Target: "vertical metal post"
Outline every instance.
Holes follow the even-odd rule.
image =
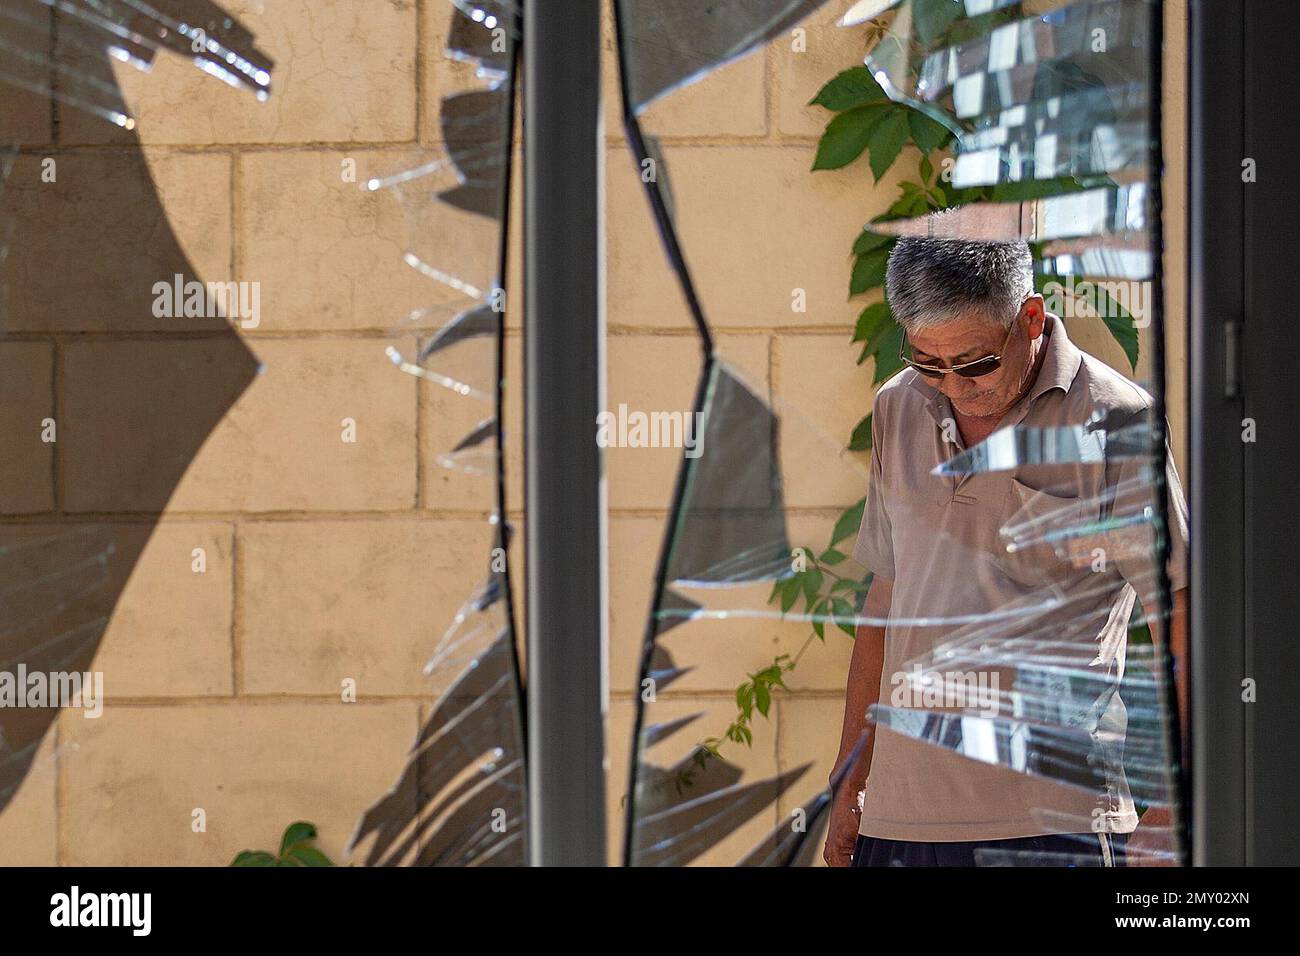
[[[1247,705],[1242,702],[1240,681],[1249,675],[1246,628],[1249,554],[1247,446],[1239,439],[1244,410],[1238,348],[1246,312],[1246,188],[1241,175],[1247,115],[1245,14],[1236,0],[1194,0],[1189,5],[1188,82],[1188,191],[1190,370],[1191,665],[1193,862],[1197,865],[1243,865],[1248,862]]]
[[[530,859],[536,865],[606,865],[604,750],[606,537],[603,456],[595,440],[597,414],[604,405],[603,238],[602,226],[603,136],[600,101],[600,0],[524,0],[524,178],[525,393],[529,835]]]
[[[1300,591],[1294,586],[1295,542],[1300,539],[1300,512],[1296,498],[1296,411],[1300,406],[1300,381],[1294,372],[1300,353],[1294,322],[1294,294],[1288,274],[1295,262],[1294,228],[1300,209],[1291,170],[1297,141],[1277,112],[1278,92],[1295,95],[1294,54],[1300,35],[1293,4],[1242,3],[1245,98],[1243,146],[1234,171],[1242,189],[1244,296],[1237,354],[1240,362],[1241,416],[1224,438],[1243,447],[1245,459],[1244,665],[1232,690],[1244,715],[1246,866],[1295,866],[1300,859],[1300,835],[1295,824],[1300,807],[1300,749],[1296,745],[1295,702],[1300,694],[1300,654],[1295,641],[1284,638],[1300,616]],[[1253,428],[1252,441],[1242,442],[1245,427]],[[1241,681],[1250,680],[1250,694]]]

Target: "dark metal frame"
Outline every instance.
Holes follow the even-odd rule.
[[[1194,864],[1244,864],[1246,860],[1245,743],[1246,712],[1236,688],[1245,671],[1245,448],[1236,438],[1244,412],[1235,348],[1244,314],[1244,186],[1240,175],[1245,126],[1244,17],[1236,0],[1194,0],[1189,7],[1188,69],[1189,135],[1188,195],[1190,362],[1191,665]]]
[[[600,0],[567,0],[561,4],[524,0],[524,112],[525,458],[529,766],[529,858],[534,865],[606,865],[604,738],[606,635],[605,592],[606,542],[603,455],[595,440],[596,416],[604,404],[604,352],[602,195],[603,153],[600,93]]]
[[[1294,633],[1300,614],[1300,590],[1295,583],[1295,544],[1300,538],[1300,509],[1297,505],[1295,425],[1300,406],[1300,383],[1293,371],[1300,348],[1294,326],[1295,228],[1300,212],[1294,177],[1295,138],[1278,106],[1296,94],[1295,53],[1300,41],[1294,3],[1250,1],[1244,6],[1244,156],[1257,162],[1258,181],[1243,185],[1244,242],[1242,248],[1244,287],[1240,345],[1243,417],[1256,420],[1259,440],[1248,445],[1240,441],[1240,421],[1221,441],[1243,449],[1245,502],[1244,673],[1257,682],[1257,702],[1243,704],[1244,742],[1246,864],[1295,866],[1300,860],[1300,792],[1300,751],[1294,705],[1300,698],[1300,655]],[[1231,690],[1240,702],[1240,677]],[[1234,169],[1240,179],[1241,157]]]
[[[1295,90],[1293,56],[1300,37],[1292,5],[1274,0],[1193,0],[1189,9],[1189,198],[1192,443],[1192,662],[1194,678],[1195,862],[1214,865],[1294,865],[1300,858],[1300,828],[1295,827],[1300,759],[1293,703],[1300,695],[1294,627],[1300,612],[1300,590],[1294,583],[1294,542],[1300,538],[1300,509],[1296,508],[1293,422],[1300,405],[1300,382],[1292,372],[1298,351],[1289,282],[1294,269],[1294,231],[1300,212],[1291,171],[1294,154],[1281,106]],[[1256,681],[1257,702],[1244,703],[1242,681]],[[1243,441],[1244,420],[1256,421],[1257,442]],[[1243,161],[1256,163],[1257,182],[1243,182]]]

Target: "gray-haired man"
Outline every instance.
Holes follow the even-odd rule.
[[[1007,426],[1043,427],[1085,424],[1098,411],[1119,422],[1144,420],[1152,400],[1146,391],[1069,342],[1063,323],[1032,290],[1032,262],[1026,244],[907,238],[898,241],[889,263],[885,288],[894,315],[905,331],[907,368],[884,384],[874,400],[872,474],[855,555],[875,576],[865,609],[866,617],[888,621],[887,626],[859,625],[850,669],[838,768],[847,760],[872,704],[898,704],[899,676],[931,658],[937,645],[974,632],[995,643],[1028,619],[1037,630],[1017,647],[1076,639],[1080,667],[1106,687],[1117,684],[1124,674],[1128,623],[1137,592],[1152,593],[1153,563],[1148,549],[1117,549],[1111,560],[1082,568],[1041,547],[1022,552],[1007,547],[1006,529],[1027,520],[1031,528],[1063,513],[1077,523],[1104,517],[1120,489],[1150,484],[1139,457],[1109,457],[1102,463],[1065,466],[1050,464],[961,476],[934,475],[935,467]],[[881,725],[838,793],[824,856],[831,865],[974,865],[981,851],[1012,851],[1003,860],[1092,856],[1111,864],[1127,837],[1128,850],[1162,844],[1157,835],[1170,821],[1162,807],[1147,810],[1140,830],[1121,759],[1126,724],[1124,703],[1112,692],[1099,698],[1092,732],[1109,739],[1103,779],[1094,789],[978,761]],[[1170,644],[1177,661],[1184,659],[1186,505],[1172,463],[1168,466],[1170,578],[1175,593]],[[1062,617],[1044,617],[1038,595],[1049,595]],[[932,713],[934,702],[904,703]]]

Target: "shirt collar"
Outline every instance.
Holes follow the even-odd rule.
[[[1044,332],[1047,337],[1045,342],[1046,354],[1034,384],[1028,395],[1028,401],[1032,401],[1055,387],[1068,392],[1082,364],[1082,352],[1068,338],[1063,321],[1055,314],[1047,313]]]

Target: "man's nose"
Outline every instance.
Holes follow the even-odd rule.
[[[945,395],[954,396],[959,396],[968,390],[970,384],[969,380],[963,378],[953,373],[949,373],[941,377],[940,388]]]

